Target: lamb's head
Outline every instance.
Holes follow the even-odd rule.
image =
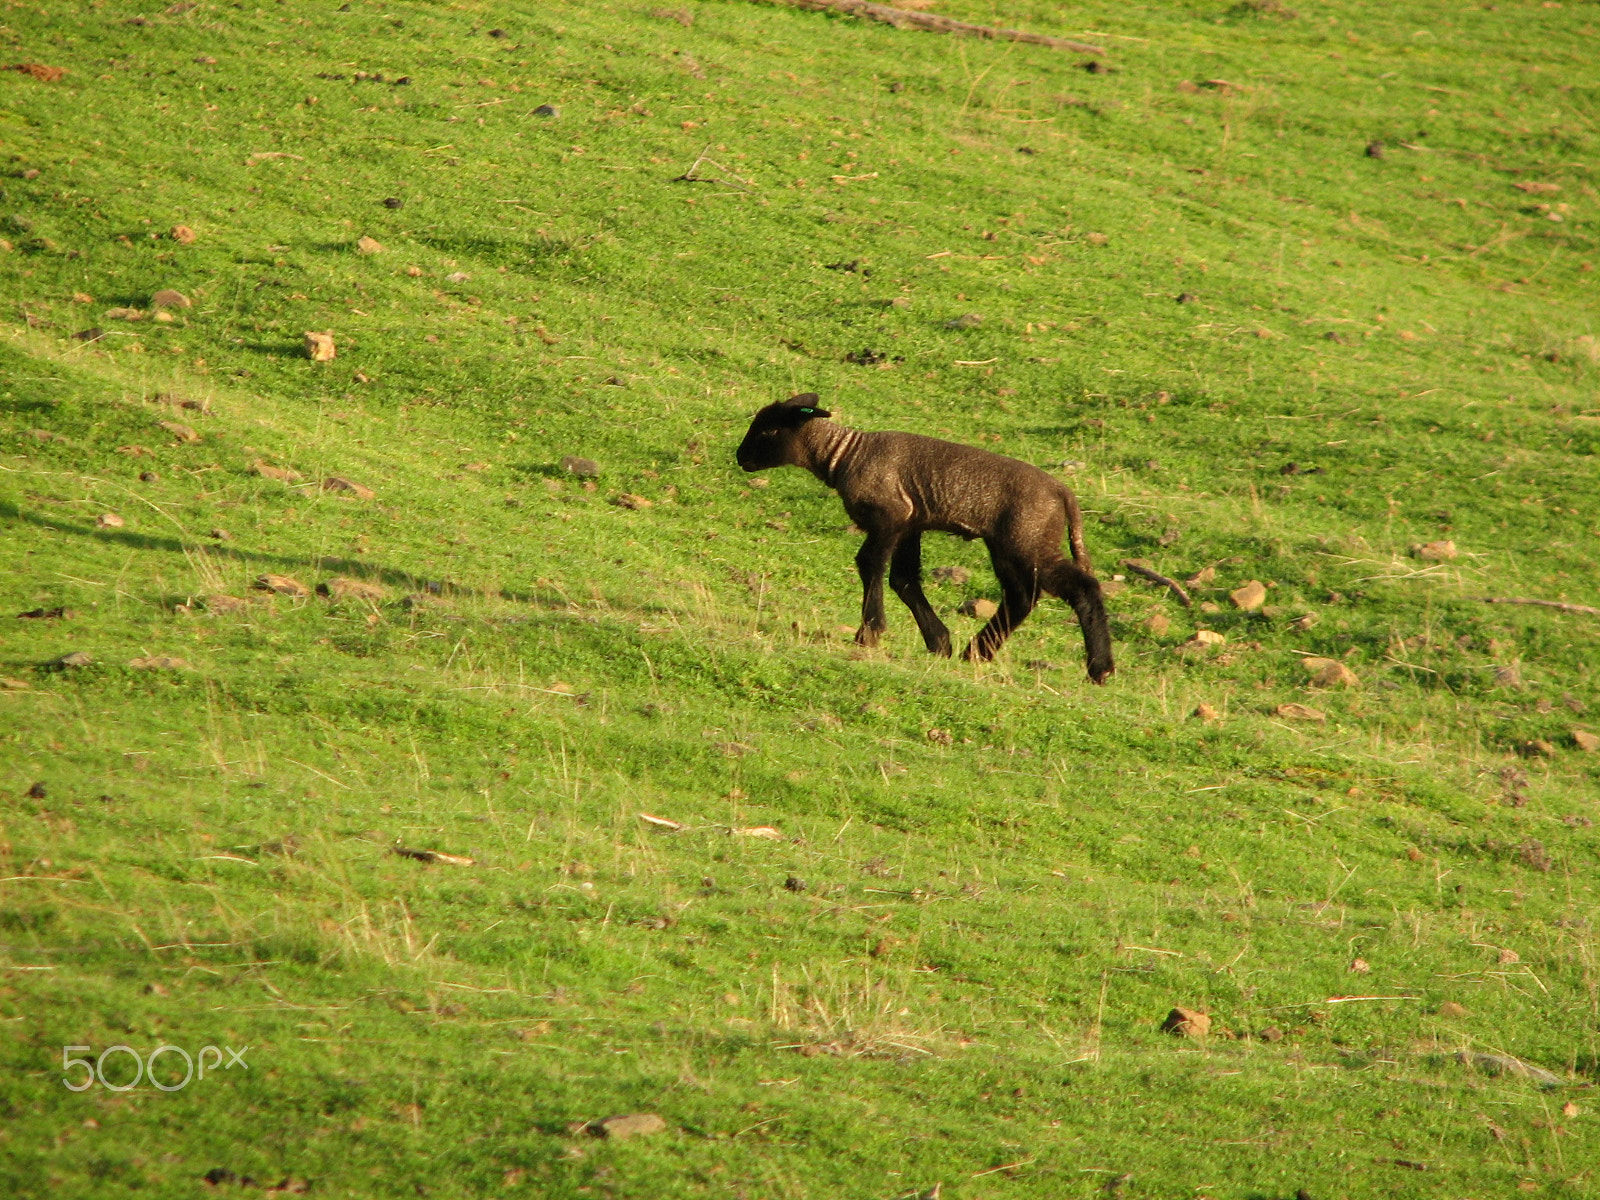
[[[818,396],[813,393],[803,393],[762,408],[754,417],[747,433],[737,452],[738,465],[748,473],[786,465],[804,465],[804,450],[801,435],[809,421],[831,416],[830,412],[818,406]]]

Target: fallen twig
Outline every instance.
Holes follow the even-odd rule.
[[[1177,582],[1154,571],[1136,560],[1124,560],[1123,567],[1154,583],[1167,587],[1179,603],[1186,607],[1192,607],[1192,599],[1185,589]]]
[[[1524,598],[1508,598],[1480,597],[1481,601],[1485,603],[1535,606],[1552,608],[1564,612],[1576,613],[1585,615],[1600,616],[1600,608],[1547,600]]]
[[[719,176],[704,176],[696,174],[698,168],[704,163],[724,171],[729,170],[721,164],[709,159],[706,155],[712,145],[708,142],[692,165],[681,175],[673,178],[672,182],[707,183],[716,183],[746,191],[753,190],[748,182],[740,179],[729,171],[730,178]]]
[[[1091,44],[1021,31],[971,24],[928,13],[911,11],[862,0],[771,0],[776,3],[813,11],[833,11],[892,25],[898,28],[909,28],[995,40],[1002,40],[1039,45],[1102,57],[1108,55],[1104,48]]]

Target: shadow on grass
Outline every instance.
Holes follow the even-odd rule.
[[[13,503],[0,500],[0,520],[20,525],[30,525],[60,533],[80,536],[137,550],[183,553],[198,550],[212,558],[275,569],[303,569],[309,563],[323,570],[345,573],[379,581],[396,590],[435,595],[485,596],[545,608],[570,608],[569,600],[556,594],[473,588],[444,579],[431,579],[406,571],[351,558],[295,556],[252,551],[230,546],[216,546],[187,543],[179,538],[120,530],[104,530],[79,523],[57,520],[23,510]]]

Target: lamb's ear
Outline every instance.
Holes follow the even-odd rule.
[[[822,418],[832,417],[831,411],[819,407],[819,396],[815,393],[803,393],[790,397],[783,405],[802,417],[807,418],[817,417]]]

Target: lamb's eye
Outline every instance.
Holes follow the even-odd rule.
[[[779,431],[775,429],[770,429],[763,431],[762,436],[767,437],[777,436]]]

